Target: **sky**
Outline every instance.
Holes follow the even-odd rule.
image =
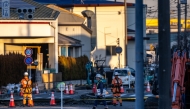
[[[158,5],[158,0],[143,0],[143,3],[147,5],[148,9],[147,10],[148,14],[147,12],[147,18],[157,18],[158,12],[158,8],[157,3]],[[171,12],[170,18],[177,18],[177,0],[170,0],[170,14]],[[181,5],[181,17],[184,18],[184,5]],[[190,13],[189,15],[190,9],[189,7],[187,10],[188,16],[187,14],[187,18],[190,18]],[[128,3],[135,3],[135,0],[126,0]],[[188,5],[190,6],[190,0],[187,0]],[[125,1],[123,0],[116,0],[121,2]],[[113,0],[108,0],[111,1],[115,1]]]

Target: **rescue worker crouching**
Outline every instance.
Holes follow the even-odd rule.
[[[97,89],[96,93],[97,91],[96,96],[96,100],[94,101],[94,105],[92,109],[96,109],[97,106],[99,102],[103,102],[103,105],[106,107],[103,109],[108,109],[108,108],[107,104],[105,100],[100,100],[103,99],[105,95],[104,90],[104,86],[102,81],[101,80],[101,75],[100,74],[96,74],[96,76],[97,84],[96,82]]]
[[[112,89],[111,90],[113,94],[113,105],[116,106],[117,100],[118,99],[119,99],[120,105],[121,107],[122,105],[122,100],[120,90],[121,85],[122,87],[122,81],[118,76],[118,72],[115,72],[114,76],[116,77],[112,80]]]
[[[26,71],[24,74],[24,77],[21,81],[21,86],[20,90],[22,91],[23,95],[23,106],[26,106],[26,98],[28,98],[28,106],[31,106],[29,107],[33,106],[32,93],[32,81],[28,78],[28,74]]]

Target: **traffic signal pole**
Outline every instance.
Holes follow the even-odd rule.
[[[181,7],[180,0],[178,0],[178,6],[177,4],[178,12],[178,35],[177,36],[178,48],[181,48],[180,38],[181,30]]]
[[[144,35],[143,30],[144,30],[143,27],[143,0],[136,0],[135,7],[135,23],[136,21],[135,26],[135,55],[136,53],[135,60],[136,58],[135,63],[136,68],[135,81],[135,92],[136,96],[135,105],[135,109],[144,109],[144,83],[143,74],[144,70],[143,65],[144,64],[143,57],[144,52],[143,51],[143,33]]]
[[[159,58],[159,71],[158,75],[159,93],[159,108],[157,109],[171,109],[171,58],[170,41],[170,0],[158,0],[158,34]]]

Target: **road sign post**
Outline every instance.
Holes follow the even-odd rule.
[[[10,18],[10,0],[2,0],[2,18]]]
[[[115,51],[118,55],[118,66],[120,69],[120,53],[122,52],[122,48],[119,46],[118,45],[115,49]]]
[[[65,88],[65,84],[66,83],[62,82],[58,84],[57,87],[61,92],[61,109],[63,109],[63,92]]]
[[[33,61],[32,57],[30,56],[33,54],[33,50],[29,48],[28,47],[25,51],[25,53],[26,57],[25,57],[24,61],[26,65],[30,65],[30,70],[29,79],[33,78],[31,76],[31,65]]]

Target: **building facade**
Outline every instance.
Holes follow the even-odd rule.
[[[46,7],[38,3],[31,0],[13,0],[15,1],[10,1],[12,5],[10,5],[10,17],[8,18],[4,18],[0,17],[1,22],[0,23],[0,31],[1,29],[0,36],[0,54],[6,54],[10,52],[15,52],[24,54],[26,48],[30,48],[34,51],[33,52],[32,56],[33,60],[38,60],[39,64],[38,66],[38,70],[43,70],[44,67],[50,66],[50,67],[55,69],[55,73],[58,73],[58,24],[58,20],[57,18],[59,14],[59,12],[52,9]],[[29,10],[27,9],[32,9],[33,11],[29,13],[23,13],[23,9]],[[15,3],[19,4],[15,10]],[[19,12],[18,9],[22,9]],[[33,65],[32,68],[36,68]]]
[[[59,34],[58,38],[59,42],[59,50],[58,55],[61,56],[80,57],[78,56],[86,55],[89,59],[90,61],[91,43],[91,37],[92,31],[84,24],[85,18],[82,16],[71,12],[65,9],[59,7],[55,5],[49,4],[51,5],[47,5],[47,7],[54,9],[60,12],[60,14],[58,20],[58,30]]]

